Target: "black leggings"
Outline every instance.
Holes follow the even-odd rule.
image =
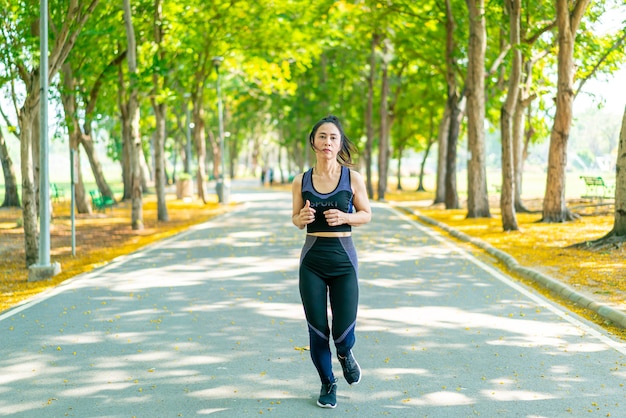
[[[359,292],[357,274],[357,255],[351,237],[319,237],[307,235],[301,256],[299,275],[299,288],[309,329],[311,357],[323,383],[334,381],[330,343],[331,330],[328,323],[327,300],[329,296],[332,315],[332,334],[337,354],[345,356],[355,344],[355,329]]]

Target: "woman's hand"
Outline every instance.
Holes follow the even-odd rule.
[[[315,218],[315,209],[313,209],[310,205],[310,201],[306,200],[304,207],[299,211],[299,220],[301,225],[305,226],[313,222]]]
[[[329,226],[338,226],[344,224],[349,223],[348,216],[349,218],[349,214],[341,211],[337,209],[329,209],[324,212],[325,218]]]

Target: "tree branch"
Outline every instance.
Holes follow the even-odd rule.
[[[106,74],[113,69],[119,66],[126,56],[127,52],[128,51],[124,50],[108,64],[100,74],[98,78],[92,87],[90,91],[89,97],[85,112],[87,116],[92,113],[95,107],[96,101],[97,96],[102,85]]]
[[[587,81],[589,81],[596,72],[602,63],[607,60],[611,53],[616,50],[623,45],[626,38],[626,29],[619,38],[613,43],[600,58],[586,77],[582,78],[577,89],[574,94],[574,98],[578,95]]]
[[[570,26],[571,34],[574,35],[578,29],[580,23],[590,1],[591,0],[577,0],[574,5],[574,9],[570,15]]]
[[[538,40],[540,36],[544,34],[545,32],[550,31],[555,27],[556,27],[556,20],[553,20],[545,26],[541,28],[538,29],[533,35],[528,38],[524,39],[523,42],[524,43],[532,45],[533,44]]]
[[[504,59],[510,50],[512,45],[508,44],[502,49],[502,50],[499,55],[493,63],[489,70],[485,75],[485,78],[487,78],[494,74],[502,63]]]

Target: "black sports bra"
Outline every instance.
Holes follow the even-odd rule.
[[[351,225],[347,224],[343,224],[338,226],[329,226],[323,213],[328,209],[334,208],[346,213],[351,213],[353,210],[353,195],[350,178],[350,168],[342,166],[340,178],[338,185],[331,193],[319,193],[314,187],[312,179],[313,167],[304,173],[302,181],[302,195],[303,201],[309,200],[311,207],[315,209],[315,220],[307,226],[307,233],[320,232],[351,232]]]

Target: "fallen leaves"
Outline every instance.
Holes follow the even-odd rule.
[[[618,309],[626,309],[626,245],[611,251],[595,252],[590,250],[570,247],[571,245],[600,238],[612,229],[614,221],[614,214],[591,214],[575,221],[560,223],[540,223],[541,212],[516,214],[520,231],[506,232],[502,230],[500,211],[497,204],[491,207],[491,218],[467,218],[467,209],[447,210],[440,206],[424,206],[423,200],[432,200],[432,196],[422,192],[397,192],[389,195],[388,200],[404,201],[404,206],[408,206],[421,214],[453,228],[473,238],[477,238],[510,255],[518,261],[520,265],[528,267],[561,281],[579,291],[591,295],[600,302],[612,305]],[[581,308],[565,300],[560,300],[572,310],[601,325],[616,335],[626,339],[626,330],[612,326],[596,314]],[[548,291],[529,281],[520,279],[546,296],[555,299]],[[536,211],[540,210],[540,201],[529,201],[527,207]]]
[[[174,196],[167,195],[168,214],[170,219],[167,223],[157,221],[156,195],[145,195],[143,201],[144,231],[133,231],[130,225],[131,213],[130,203],[121,202],[111,211],[104,214],[83,215],[78,214],[76,218],[76,256],[71,255],[71,226],[69,201],[54,204],[50,237],[51,259],[61,264],[61,273],[48,280],[36,282],[27,282],[28,272],[25,266],[24,257],[23,228],[18,226],[17,222],[21,217],[21,210],[12,208],[0,210],[0,258],[4,267],[0,273],[0,311],[5,310],[74,276],[106,264],[117,257],[131,253],[146,245],[178,233],[228,210],[232,206],[223,206],[214,201],[206,204],[199,200],[189,201],[175,200]]]

